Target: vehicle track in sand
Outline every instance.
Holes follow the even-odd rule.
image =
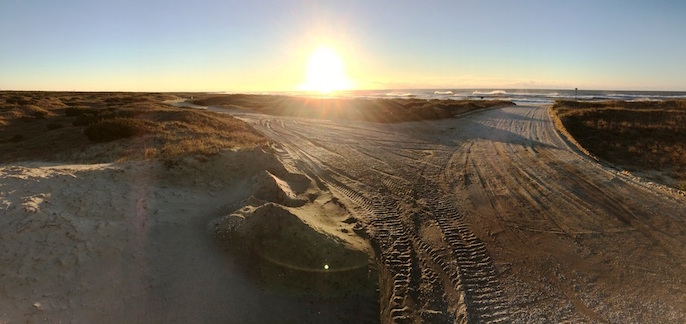
[[[388,125],[384,124],[337,122],[248,114],[238,115],[278,143],[275,149],[280,157],[348,201],[359,221],[357,228],[370,238],[377,250],[380,267],[381,320],[385,322],[510,322],[589,321],[602,322],[686,320],[686,284],[682,276],[686,254],[686,204],[682,196],[601,166],[577,153],[557,135],[545,106],[495,108],[456,119]]]

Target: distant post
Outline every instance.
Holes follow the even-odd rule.
[[[578,92],[578,88],[575,88],[575,101],[578,101],[578,95],[577,97]]]

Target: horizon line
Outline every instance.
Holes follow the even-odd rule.
[[[338,90],[327,94],[345,93],[349,93],[365,91],[386,91],[409,90],[423,90],[427,91],[432,90],[490,90],[496,91],[501,90],[505,91],[510,90],[535,90],[572,91],[576,90],[581,91],[605,91],[628,92],[686,92],[686,90],[677,90],[635,89],[589,88],[517,88],[495,87],[467,87],[463,88],[455,87],[429,87],[425,88],[382,88],[360,89]],[[93,93],[184,93],[203,93],[246,94],[269,93],[294,93],[311,94],[315,91],[297,90],[83,90],[79,89],[63,90],[25,89],[0,89],[0,92],[67,92],[82,93],[86,92]]]

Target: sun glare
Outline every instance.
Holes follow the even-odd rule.
[[[345,75],[343,62],[338,54],[330,48],[320,47],[308,58],[307,73],[307,80],[302,89],[308,91],[314,91],[322,93],[329,93],[342,90],[349,90],[351,87],[351,83]]]

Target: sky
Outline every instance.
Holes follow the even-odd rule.
[[[372,1],[368,0],[292,1],[180,1],[0,0],[0,90],[165,91],[230,91],[235,92],[294,91],[307,81],[308,58],[319,48],[326,47],[336,52],[342,61],[345,74],[354,89],[515,88],[637,90],[686,90],[686,1],[532,0]]]

